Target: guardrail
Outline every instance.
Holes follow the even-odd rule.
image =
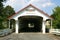
[[[60,29],[50,29],[50,33],[58,35],[60,35]]]

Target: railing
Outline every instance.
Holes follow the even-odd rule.
[[[52,33],[53,32],[56,31],[56,32],[60,32],[60,29],[50,29]]]
[[[50,33],[58,35],[60,35],[60,29],[50,29]]]

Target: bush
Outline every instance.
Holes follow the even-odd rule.
[[[0,29],[5,29],[5,27],[1,25],[0,24]]]

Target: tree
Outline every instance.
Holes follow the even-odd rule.
[[[9,5],[5,7],[3,11],[3,15],[6,20],[9,16],[10,16],[14,14],[15,14],[15,13],[14,9],[10,6]]]
[[[3,3],[2,2],[7,0],[0,0],[0,17],[2,13],[4,6],[3,8]]]
[[[2,17],[3,7],[4,9],[2,2],[7,0],[0,0],[0,25],[1,27],[0,28],[2,28],[2,24],[3,18],[2,20],[3,15]]]
[[[10,6],[6,6],[4,9],[2,1],[3,2],[7,0],[0,0],[0,30],[2,27],[3,29],[5,25],[2,24],[5,24],[7,21],[7,17],[15,13],[14,9]]]
[[[7,1],[5,0],[0,0],[0,2]]]
[[[58,6],[54,8],[53,13],[51,16],[54,18],[53,23],[53,27],[56,28],[60,28],[60,7]]]
[[[4,27],[6,24],[6,28],[8,23],[7,22],[8,19],[7,18],[12,15],[16,13],[15,12],[14,9],[10,6],[9,5],[5,7],[3,11],[3,20],[4,18],[3,23]]]

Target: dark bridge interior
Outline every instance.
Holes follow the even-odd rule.
[[[41,32],[42,30],[42,20],[43,18],[42,17],[34,16],[25,16],[17,18],[19,19],[19,32]]]

